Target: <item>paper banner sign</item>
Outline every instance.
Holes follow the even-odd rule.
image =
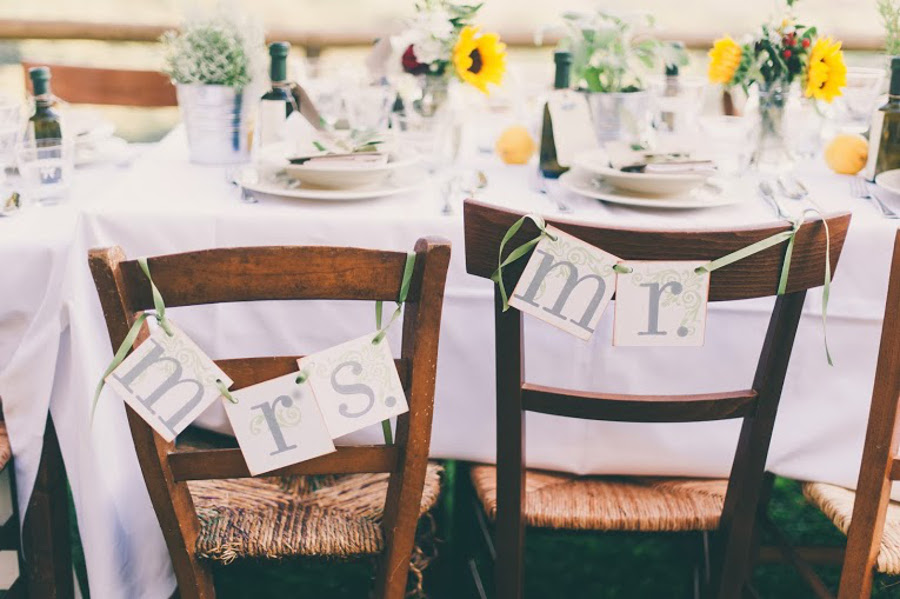
[[[377,330],[368,335],[302,358],[298,362],[301,371],[308,375],[308,379],[331,436],[336,438],[409,411],[406,399],[387,341],[373,343]]]
[[[232,392],[235,401],[222,401],[250,472],[253,476],[336,451],[333,443],[308,381],[298,383],[298,373],[296,372]]]
[[[710,275],[707,271],[696,273],[695,268],[708,264],[704,261],[668,262],[648,262],[623,262],[617,279],[613,344],[617,346],[702,346],[704,342]]]
[[[168,319],[168,324],[173,334],[169,336],[162,327],[156,328],[149,337],[130,354],[105,380],[149,425],[168,441],[172,440],[221,395],[215,380],[220,379],[228,388],[233,381],[185,334]]]
[[[509,305],[585,340],[591,337],[616,288],[616,274],[612,268],[620,259],[554,227],[548,225],[546,229],[547,235],[536,246],[509,300]]]

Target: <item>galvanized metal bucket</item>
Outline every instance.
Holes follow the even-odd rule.
[[[195,84],[177,84],[177,96],[188,139],[191,161],[198,164],[221,165],[247,162],[250,156],[251,128],[249,116],[251,112],[252,102],[242,91],[228,86]]]

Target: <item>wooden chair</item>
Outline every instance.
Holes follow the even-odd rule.
[[[25,514],[24,523],[21,529],[19,512],[17,508],[15,476],[13,466],[13,457],[5,422],[0,419],[0,472],[9,469],[10,492],[13,509],[11,517],[0,526],[0,551],[17,551],[18,557],[19,575],[2,596],[7,599],[33,598],[68,599],[75,597],[69,530],[67,480],[56,434],[52,421],[48,416],[43,442],[42,452],[34,487]]]
[[[438,469],[428,465],[440,317],[450,248],[446,241],[424,238],[416,243],[417,262],[404,311],[401,357],[396,362],[411,410],[398,418],[393,446],[339,447],[337,452],[277,470],[264,478],[251,478],[240,449],[180,450],[160,437],[129,407],[127,413],[143,475],[170,552],[182,599],[215,597],[210,561],[226,562],[242,557],[352,556],[382,554],[374,592],[378,598],[398,599],[404,596],[418,518],[435,504],[439,489]],[[150,271],[168,306],[267,300],[396,300],[406,259],[406,253],[330,247],[270,247],[209,250],[149,258]],[[136,261],[127,261],[119,248],[91,250],[89,259],[114,349],[119,347],[137,313],[153,307],[150,288]],[[295,356],[218,361],[237,389],[298,370]],[[320,476],[312,482],[301,475]]]
[[[31,83],[27,73],[30,68],[38,66],[47,66],[51,69],[53,94],[72,104],[90,104],[141,107],[166,107],[177,106],[176,92],[169,77],[156,71],[109,69],[57,64],[22,62],[26,83],[26,89],[30,90]]]
[[[802,486],[805,497],[831,519],[835,526],[848,535],[838,595],[839,599],[856,599],[871,597],[874,571],[896,576],[900,575],[900,504],[889,501],[893,481],[900,480],[900,460],[897,456],[900,424],[900,309],[900,231],[895,242],[878,359],[866,437],[856,492],[838,486],[816,482],[805,482]],[[834,597],[829,589],[806,563],[788,547],[784,547],[798,571],[818,597],[825,599]]]
[[[524,344],[521,313],[513,308],[503,313],[499,292],[495,293],[496,378],[497,399],[497,466],[473,466],[470,478],[483,512],[493,524],[494,575],[497,599],[521,599],[523,595],[523,551],[526,526],[576,530],[623,531],[715,531],[712,578],[706,586],[708,594],[723,599],[740,598],[750,575],[756,540],[756,514],[765,490],[765,463],[780,396],[806,291],[824,283],[826,232],[819,220],[804,224],[797,233],[787,292],[777,298],[752,384],[747,390],[697,395],[628,395],[545,387],[527,383],[523,366]],[[524,415],[529,411],[574,418],[628,422],[689,422],[741,418],[743,422],[730,478],[726,481],[649,478],[589,477],[526,470],[524,459],[525,436]],[[566,221],[549,223],[622,258],[637,260],[702,260],[718,258],[786,229],[788,225],[700,232],[626,230]],[[711,273],[709,300],[714,302],[776,295],[785,247],[781,244]],[[496,270],[501,239],[521,214],[469,200],[464,207],[467,272],[486,279]],[[828,218],[831,235],[831,267],[836,268],[850,220],[849,214]],[[523,258],[503,271],[507,289],[513,289],[528,258]],[[511,239],[509,248],[517,247],[538,233],[530,222]]]

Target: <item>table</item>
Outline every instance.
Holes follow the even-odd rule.
[[[348,245],[406,251],[423,234],[447,237],[453,245],[442,326],[432,456],[490,462],[494,460],[492,284],[465,274],[460,206],[453,217],[442,216],[436,186],[412,194],[374,201],[333,204],[264,198],[257,204],[242,203],[224,168],[189,165],[183,132],[178,129],[127,169],[107,178],[86,169],[69,207],[34,210],[0,226],[0,265],[0,290],[0,385],[21,481],[36,469],[37,419],[46,417],[46,402],[55,419],[77,510],[92,592],[99,597],[167,597],[175,587],[168,556],[138,468],[120,398],[104,392],[93,427],[88,420],[93,389],[112,354],[85,257],[89,247],[119,244],[130,257],[226,246],[297,244]],[[810,164],[801,176],[825,212],[853,210],[854,216],[832,291],[828,330],[835,367],[827,366],[822,340],[821,296],[810,292],[797,338],[769,460],[770,470],[785,476],[855,486],[872,386],[895,223],[881,218],[873,207],[848,195],[849,181]],[[542,351],[525,358],[529,382],[619,392],[698,392],[745,387],[751,380],[772,299],[711,305],[705,348],[611,348],[611,312],[605,315],[593,339],[584,343],[534,319],[526,319],[526,333]],[[728,475],[739,423],[638,424],[573,421],[540,414],[528,414],[527,460],[530,466],[579,473],[709,476]],[[259,303],[172,309],[170,314],[214,359],[315,351],[374,329],[373,303]],[[635,227],[702,228],[737,226],[774,221],[770,208],[751,193],[743,204],[699,212],[637,210],[566,196],[575,213],[564,217]],[[476,159],[490,179],[479,199],[556,216],[554,204],[534,191],[533,166],[507,167],[484,154]],[[197,421],[210,429],[228,430],[222,409],[215,405]],[[380,426],[352,436],[347,442],[379,442]],[[395,353],[400,346],[396,326],[389,338]],[[19,499],[27,498],[30,486],[22,485]]]

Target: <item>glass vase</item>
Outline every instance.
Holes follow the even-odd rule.
[[[421,96],[413,102],[413,108],[415,112],[424,117],[433,117],[442,109],[447,102],[449,94],[449,78],[446,74],[436,75],[427,74],[419,76],[419,82],[421,90]]]
[[[793,169],[795,159],[788,143],[785,119],[785,109],[788,103],[790,88],[788,84],[778,82],[776,83],[759,85],[757,92],[758,129],[755,148],[751,157],[751,167],[759,173],[776,174],[787,172]]]

